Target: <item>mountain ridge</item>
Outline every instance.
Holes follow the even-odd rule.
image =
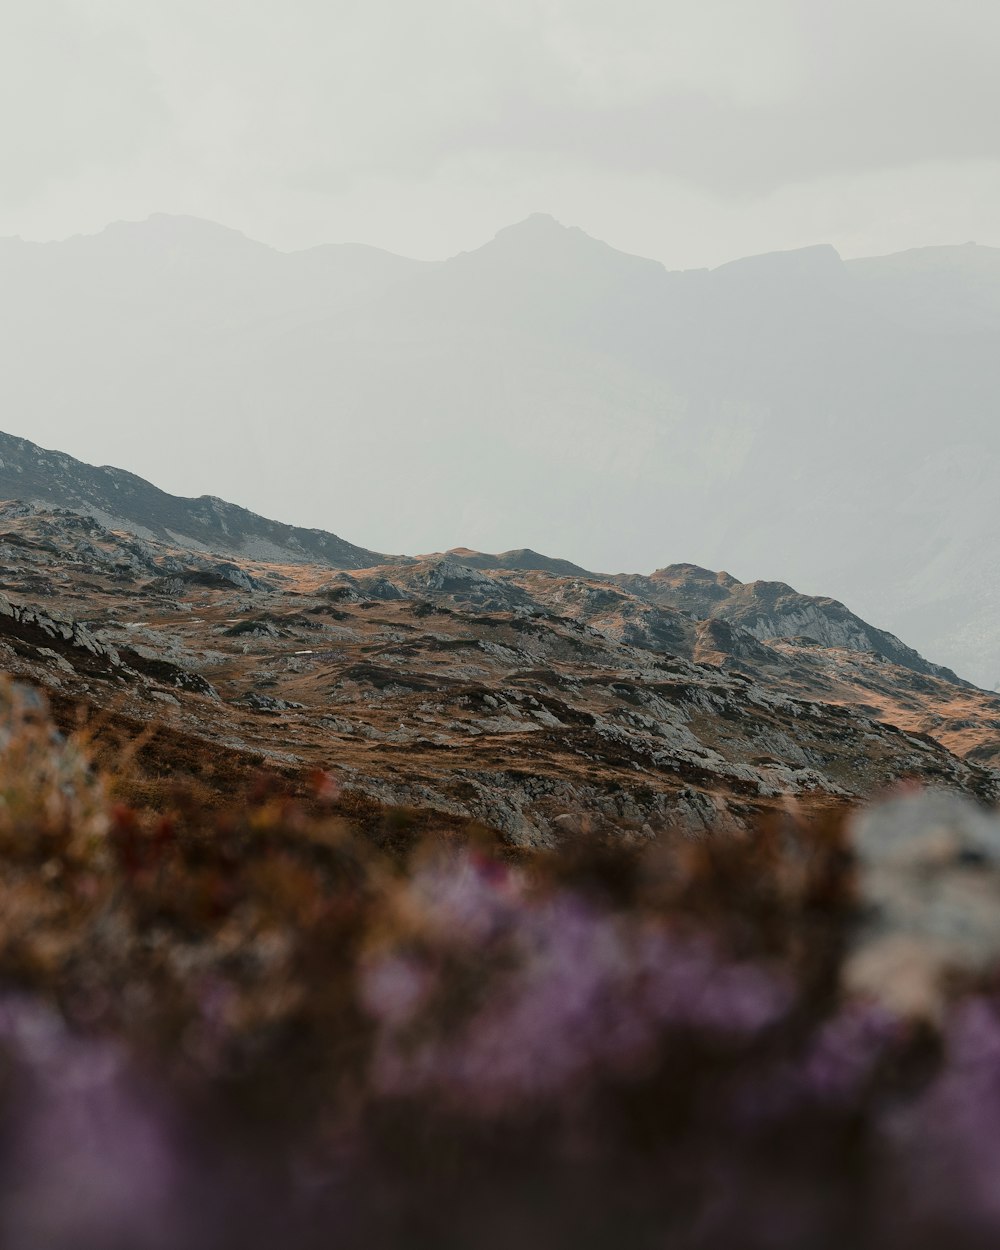
[[[353,545],[331,533],[275,522],[211,495],[189,498],[171,495],[138,476],[112,466],[92,466],[59,452],[41,448],[27,440],[0,432],[0,497],[50,505],[95,518],[104,525],[195,550],[277,560],[313,559],[336,568],[361,568],[383,562],[387,556]]]
[[[723,619],[760,641],[804,635],[821,644],[872,652],[915,672],[932,675],[958,686],[972,686],[945,667],[932,663],[890,633],[872,626],[831,597],[803,595],[784,583],[763,581],[744,583],[725,572],[714,572],[686,562],[655,570],[651,575],[593,573],[571,562],[524,548],[491,555],[460,546],[436,557],[389,556],[349,543],[332,533],[282,524],[210,495],[189,499],[168,494],[136,475],[110,466],[92,466],[0,431],[0,496],[59,508],[90,517],[106,527],[196,551],[278,562],[313,563],[344,570],[435,561],[448,570],[499,570],[546,573],[564,578],[587,579],[620,587],[654,606],[676,609],[697,619]]]
[[[64,727],[87,722],[143,742],[144,768],[174,787],[225,790],[232,776],[275,770],[302,792],[315,785],[316,769],[333,778],[352,810],[361,802],[420,808],[424,819],[476,820],[514,847],[569,845],[587,831],[635,844],[664,834],[697,837],[756,827],[761,817],[794,811],[819,816],[909,780],[994,801],[1000,794],[1000,698],[908,672],[884,658],[787,640],[759,642],[737,626],[651,605],[605,580],[562,576],[545,570],[476,570],[446,555],[358,570],[214,556],[110,530],[90,517],[23,503],[0,503],[0,668],[47,691]]]
[[[380,245],[350,240],[321,242],[293,248],[283,248],[256,238],[242,229],[194,214],[155,211],[142,218],[122,218],[111,221],[98,229],[50,239],[30,239],[18,234],[0,236],[0,246],[7,243],[38,247],[57,247],[64,244],[97,239],[120,230],[140,233],[144,228],[163,237],[177,236],[182,232],[229,237],[283,256],[302,256],[331,248],[365,249],[421,265],[435,264],[480,250],[501,237],[514,238],[521,232],[538,235],[561,232],[586,240],[620,255],[634,257],[662,267],[670,274],[712,273],[732,265],[772,258],[791,258],[823,253],[830,254],[846,266],[885,262],[926,261],[932,266],[935,260],[952,259],[967,262],[973,258],[985,259],[990,263],[1000,264],[1000,246],[966,240],[960,243],[928,244],[887,252],[844,257],[834,245],[822,241],[785,249],[773,249],[730,258],[712,265],[671,269],[662,261],[605,242],[576,225],[566,225],[550,212],[538,210],[497,229],[492,237],[476,247],[452,253],[437,261],[418,260]]]

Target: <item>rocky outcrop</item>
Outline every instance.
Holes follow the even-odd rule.
[[[950,794],[911,794],[899,796],[860,812],[852,823],[851,844],[858,863],[857,882],[860,921],[853,950],[843,970],[847,991],[876,998],[899,1015],[938,1019],[949,995],[993,979],[1000,956],[1000,817]]]
[[[949,669],[930,662],[891,633],[872,626],[851,612],[844,604],[832,598],[802,595],[784,583],[761,581],[744,584],[725,572],[716,573],[688,564],[679,564],[655,571],[649,578],[631,575],[614,579],[643,599],[689,612],[697,618],[726,620],[759,640],[795,637],[809,637],[821,645],[877,654],[915,672],[936,676],[956,685],[969,685]]]
[[[46,611],[35,605],[17,603],[0,593],[0,638],[12,652],[70,677],[91,678],[149,684],[150,689],[162,685],[218,699],[214,689],[204,677],[157,656],[128,648],[119,648],[99,638],[86,626],[66,616]]]
[[[122,663],[120,655],[116,649],[101,642],[82,624],[66,617],[45,611],[37,606],[12,602],[6,595],[0,594],[0,634],[9,639],[14,639],[61,653],[68,652],[78,657],[82,654],[87,657],[89,668],[95,661],[103,668],[120,668]]]

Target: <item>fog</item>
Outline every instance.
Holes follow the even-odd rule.
[[[936,243],[1000,243],[1000,136],[994,123],[1000,11],[977,0],[842,0],[834,6],[793,0],[624,0],[613,6],[593,0],[433,0],[417,5],[401,0],[57,0],[31,5],[0,4],[0,233],[53,239],[162,211],[217,219],[282,248],[352,240],[431,260],[477,246],[503,226],[540,210],[673,268],[718,264],[743,255],[828,241],[849,257]]]

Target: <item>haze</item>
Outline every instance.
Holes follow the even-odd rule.
[[[543,210],[613,244],[678,268],[716,264],[747,254],[827,242],[849,257],[936,243],[1000,243],[1000,135],[995,124],[1000,9],[977,0],[841,0],[836,5],[799,0],[621,0],[615,5],[587,0],[251,0],[51,0],[44,4],[0,4],[0,233],[42,240],[98,230],[111,221],[167,211],[218,220],[283,249],[354,240],[429,260],[480,245],[502,226]]]

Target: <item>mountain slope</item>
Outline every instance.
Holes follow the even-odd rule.
[[[690,564],[675,564],[646,576],[639,574],[598,575],[566,561],[523,550],[492,555],[457,547],[445,554],[467,568],[521,572],[541,571],[562,576],[552,601],[577,605],[584,619],[607,619],[618,609],[634,612],[633,598],[645,604],[678,611],[700,620],[725,621],[737,626],[740,633],[761,641],[801,638],[823,647],[875,654],[903,668],[959,686],[971,686],[948,668],[931,663],[892,634],[868,624],[838,601],[828,597],[803,595],[784,583],[768,582],[743,583],[726,572],[715,572]],[[685,634],[685,646],[692,645],[693,634]]]
[[[968,686],[830,599],[803,597],[782,584],[749,584],[690,565],[671,566],[649,577],[598,575],[527,549],[492,555],[462,549],[413,559],[382,557],[327,534],[278,525],[216,499],[179,500],[118,469],[96,469],[8,436],[1,436],[0,490],[22,498],[0,505],[0,668],[47,686],[61,700],[140,721],[167,718],[186,759],[197,760],[211,742],[237,754],[246,772],[257,758],[304,775],[313,766],[333,767],[346,786],[381,803],[405,803],[487,822],[517,844],[548,844],[582,828],[624,829],[644,838],[667,826],[694,831],[747,823],[789,799],[814,809],[865,796],[906,777],[991,798],[1000,795],[1000,699]]]
[[[178,547],[270,560],[318,562],[336,568],[365,568],[385,558],[323,531],[303,529],[262,518],[245,509],[208,495],[195,500],[172,496],[136,476],[114,467],[92,467],[64,454],[46,450],[26,441],[0,432],[0,497],[49,505],[96,518],[105,525],[142,536],[164,540]]]
[[[46,687],[69,723],[86,710],[149,725],[142,750],[154,770],[161,737],[170,757],[157,772],[209,777],[212,768],[250,773],[264,763],[304,783],[312,769],[327,769],[349,793],[486,822],[513,845],[553,845],[588,830],[642,840],[667,831],[692,835],[748,826],[791,803],[804,813],[824,812],[907,779],[992,800],[1000,796],[1000,775],[950,751],[919,727],[919,692],[911,689],[911,725],[904,730],[861,710],[845,663],[832,702],[813,697],[807,672],[725,621],[702,623],[727,629],[736,662],[707,664],[694,658],[700,627],[689,615],[633,600],[635,609],[673,619],[679,643],[671,650],[645,635],[637,644],[611,620],[591,625],[570,608],[580,582],[542,571],[485,573],[444,557],[385,566],[361,573],[239,559],[218,566],[209,557],[107,530],[93,519],[16,503],[0,506],[0,560],[6,592],[0,599],[0,668]],[[1000,724],[1000,701],[980,692],[962,692],[970,710],[990,710]],[[886,691],[914,676],[887,663],[879,678]],[[939,706],[931,687],[924,691],[924,712]],[[599,581],[593,592],[629,597]],[[557,612],[555,597],[564,582],[569,596]]]
[[[948,668],[930,663],[894,635],[871,626],[838,601],[828,597],[803,595],[781,582],[756,582],[745,584],[725,572],[717,573],[688,564],[679,564],[655,571],[649,578],[629,576],[614,579],[649,601],[683,609],[698,618],[725,620],[762,641],[779,638],[805,637],[823,646],[874,653],[916,673],[932,675],[957,685],[967,685]]]
[[[966,685],[951,670],[931,663],[891,634],[870,625],[833,598],[802,595],[784,583],[742,583],[725,572],[717,573],[689,564],[673,565],[646,575],[596,575],[566,560],[546,556],[527,548],[495,554],[454,547],[432,565],[431,589],[447,589],[456,578],[464,586],[470,569],[549,573],[561,577],[556,601],[561,605],[576,595],[583,619],[607,621],[626,600],[601,583],[612,583],[644,603],[679,610],[696,618],[728,621],[756,640],[805,637],[825,646],[874,653],[916,673],[935,676],[957,685]],[[0,432],[0,496],[60,508],[88,516],[112,528],[195,550],[273,561],[315,563],[335,568],[366,569],[385,562],[389,557],[351,544],[333,534],[283,525],[211,496],[192,500],[172,496],[134,475],[109,466],[97,468]],[[672,622],[666,634],[654,627],[655,646],[693,654],[693,635]],[[633,624],[622,630],[641,646],[646,635]],[[479,585],[497,588],[489,578],[478,578]]]

